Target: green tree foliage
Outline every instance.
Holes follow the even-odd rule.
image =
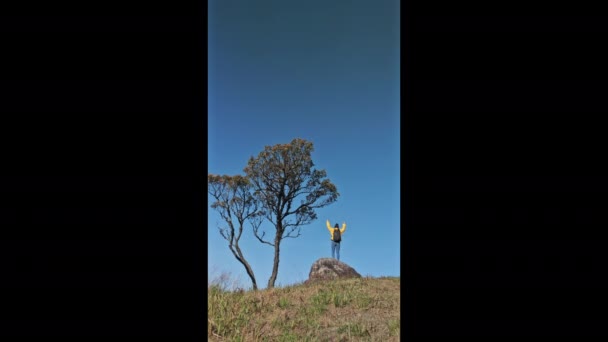
[[[247,178],[239,175],[233,176],[208,174],[208,192],[215,200],[210,206],[219,213],[224,223],[218,227],[220,234],[228,243],[228,247],[235,257],[244,267],[252,282],[253,289],[257,291],[257,284],[253,270],[240,249],[239,244],[242,235],[245,222],[250,222],[254,229],[257,230],[262,221],[262,212],[258,210],[262,204],[252,195],[252,184]]]
[[[263,215],[275,228],[274,238],[270,240],[265,239],[265,232],[261,232],[259,223],[253,227],[254,234],[259,241],[274,247],[274,257],[272,274],[268,282],[268,288],[274,287],[278,272],[280,253],[280,243],[285,238],[296,238],[300,235],[302,226],[309,224],[317,218],[315,209],[324,207],[336,201],[339,195],[336,186],[327,178],[326,170],[315,170],[311,155],[314,149],[312,142],[301,139],[294,139],[290,143],[268,146],[255,157],[251,157],[245,171],[253,190],[253,196],[260,202],[261,210],[258,215]]]

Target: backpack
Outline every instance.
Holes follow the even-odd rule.
[[[340,242],[341,240],[341,234],[339,229],[334,229],[333,234],[333,241],[336,242]]]

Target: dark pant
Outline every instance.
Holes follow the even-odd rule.
[[[340,242],[337,242],[331,241],[332,257],[332,258],[336,258],[336,254],[338,261],[340,258]]]

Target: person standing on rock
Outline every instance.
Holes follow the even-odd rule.
[[[337,255],[337,260],[340,260],[340,248],[341,238],[346,229],[346,223],[342,223],[342,229],[340,229],[338,223],[335,224],[334,228],[331,227],[329,220],[327,220],[326,223],[327,229],[329,230],[330,234],[332,254],[332,258],[336,258]]]

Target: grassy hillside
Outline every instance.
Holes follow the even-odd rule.
[[[230,292],[222,290],[222,286],[214,285],[208,288],[208,338],[212,341],[398,341],[400,334],[400,278],[386,278],[367,278],[339,280],[307,285],[297,285],[267,290]]]

